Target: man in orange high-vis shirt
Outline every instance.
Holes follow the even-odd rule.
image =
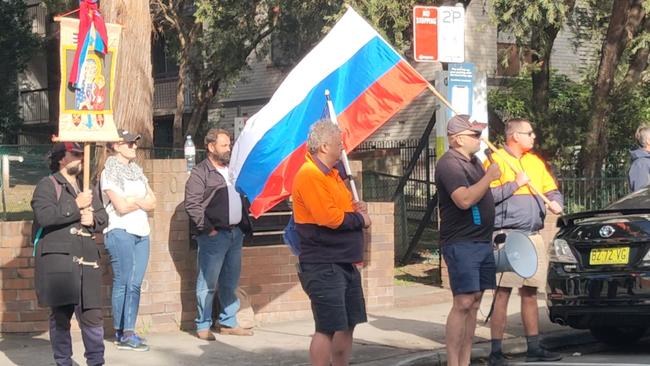
[[[515,230],[527,234],[535,246],[538,258],[538,268],[534,276],[528,279],[524,279],[512,272],[506,272],[497,277],[497,287],[491,325],[492,351],[488,361],[489,365],[507,365],[501,349],[501,343],[506,325],[507,307],[512,288],[519,288],[522,319],[527,339],[528,350],[526,362],[547,361],[556,361],[562,358],[559,354],[552,353],[540,347],[539,340],[537,289],[546,287],[548,263],[548,243],[544,242],[539,232],[543,228],[546,209],[543,199],[532,193],[528,185],[529,181],[538,192],[545,195],[551,202],[547,209],[556,215],[562,212],[563,198],[552,175],[543,160],[531,151],[536,137],[530,122],[524,119],[513,119],[506,122],[506,146],[498,153],[493,153],[492,158],[502,171],[501,177],[490,184],[495,203],[495,236]],[[518,168],[518,174],[511,169],[503,159],[507,159],[510,165]],[[486,160],[485,165],[489,167],[490,161]]]
[[[355,264],[363,261],[364,228],[368,228],[371,223],[365,202],[354,202],[336,166],[340,158],[343,147],[340,128],[328,120],[321,120],[311,127],[307,142],[308,153],[305,162],[294,178],[292,193],[295,227],[300,241],[299,276],[302,287],[310,299],[316,329],[310,347],[310,358],[312,365],[348,365],[351,354],[354,326],[367,321],[366,311],[359,270]]]

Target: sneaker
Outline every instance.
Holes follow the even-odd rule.
[[[115,333],[115,339],[113,340],[113,344],[117,345],[119,344],[121,339],[123,335],[123,332],[121,330],[117,330]]]
[[[113,342],[117,346],[120,342],[123,336],[123,331],[119,330],[118,329],[115,333],[115,338]],[[146,339],[134,333],[133,336],[137,338],[141,343],[146,343]]]
[[[488,366],[506,366],[509,364],[508,363],[502,352],[499,352],[495,353],[490,353],[488,360]]]
[[[117,348],[123,350],[129,350],[143,352],[149,350],[149,346],[144,343],[137,335],[134,334],[128,337],[122,337],[119,343],[118,342]]]
[[[527,352],[526,357],[526,362],[554,361],[558,361],[562,359],[562,355],[557,353],[551,352],[542,348],[537,348],[539,349]]]

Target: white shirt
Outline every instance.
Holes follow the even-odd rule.
[[[225,180],[227,185],[229,205],[229,225],[236,225],[240,223],[242,219],[242,205],[241,198],[234,186],[230,177],[228,167],[215,167],[219,173],[223,176]]]
[[[102,172],[100,184],[101,186],[104,205],[108,216],[108,225],[103,232],[106,233],[113,229],[123,229],[132,235],[143,236],[148,236],[150,233],[150,229],[147,212],[139,208],[137,210],[121,215],[117,212],[105,191],[110,190],[123,197],[131,197],[144,198],[147,193],[147,186],[142,180],[132,180],[124,179],[124,188],[123,190],[116,184],[106,179],[104,172]]]

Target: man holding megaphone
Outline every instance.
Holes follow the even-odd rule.
[[[490,185],[495,202],[495,243],[503,242],[511,232],[524,233],[534,245],[537,253],[537,271],[529,278],[525,279],[512,272],[503,272],[498,280],[491,322],[492,351],[489,358],[488,365],[507,365],[501,349],[501,344],[506,324],[507,306],[512,288],[520,288],[522,322],[526,333],[528,348],[526,362],[547,361],[556,361],[562,358],[559,354],[552,353],[540,347],[539,342],[537,289],[546,287],[548,263],[548,244],[544,242],[539,232],[543,227],[547,208],[556,215],[562,212],[563,196],[559,191],[554,178],[541,158],[531,152],[536,137],[530,121],[523,119],[510,119],[505,125],[506,146],[494,152],[484,164],[488,168],[497,164],[501,170],[501,176]]]
[[[494,201],[489,188],[490,183],[502,174],[496,163],[485,170],[475,154],[480,150],[480,135],[486,125],[470,121],[468,115],[457,115],[448,120],[447,131],[450,148],[438,161],[435,173],[435,180],[438,191],[440,210],[440,237],[442,254],[448,267],[450,285],[453,295],[453,305],[447,319],[446,330],[447,364],[451,366],[466,365],[470,363],[471,347],[475,329],[477,312],[484,290],[496,288],[496,270],[492,244],[492,235],[494,226]]]

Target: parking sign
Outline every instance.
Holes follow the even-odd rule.
[[[460,63],[464,62],[464,36],[465,12],[463,6],[443,6],[439,7],[429,6],[414,6],[413,11],[413,39],[414,59],[418,62],[437,62]]]
[[[438,46],[437,17],[438,11],[437,7],[429,6],[414,6],[413,11],[413,23],[414,35],[413,37],[414,43],[413,47],[414,51],[414,59],[419,62],[435,62],[438,58]]]
[[[439,62],[460,63],[464,62],[464,36],[465,12],[463,6],[441,6],[438,10],[438,37],[437,42],[439,50]]]

